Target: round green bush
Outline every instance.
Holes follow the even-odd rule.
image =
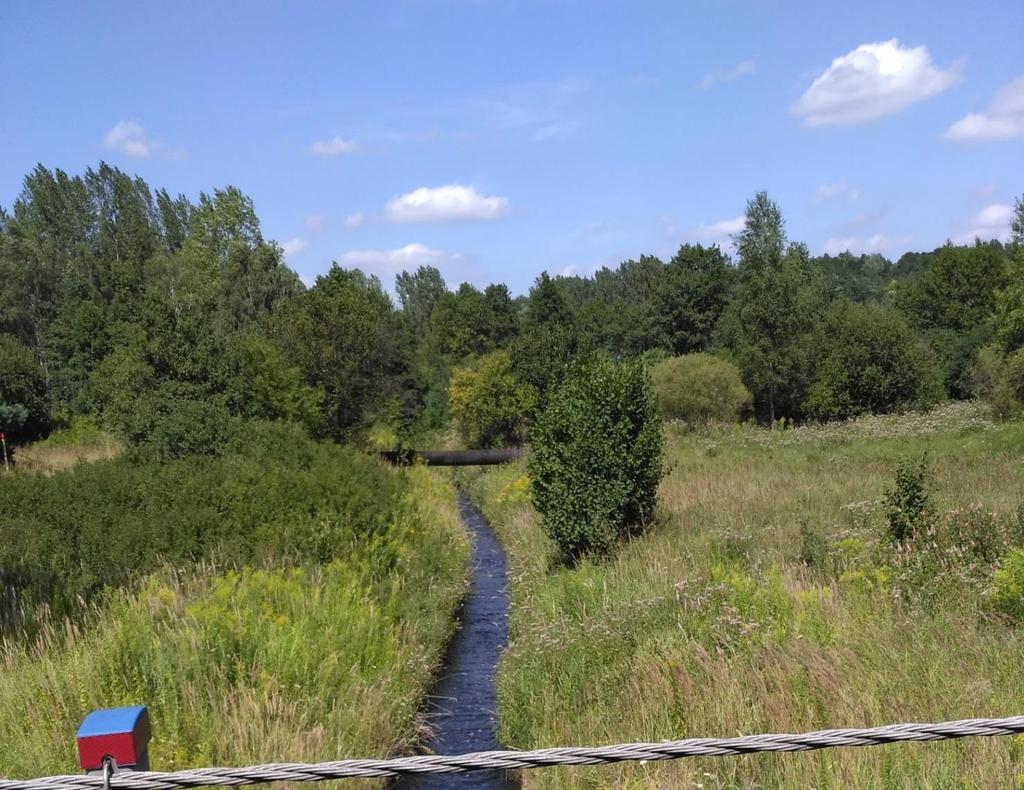
[[[943,397],[941,375],[927,348],[901,314],[892,309],[874,305],[837,302],[830,310],[813,336],[815,355],[814,375],[804,407],[807,416],[821,421],[843,419],[865,414],[880,414],[931,405]]]
[[[644,367],[639,362],[615,363],[602,359],[583,364],[573,370],[540,413],[532,432],[532,450],[528,467],[532,482],[533,500],[546,530],[566,559],[573,561],[587,554],[605,555],[611,552],[617,540],[645,526],[652,517],[661,473],[663,441],[654,395]]]
[[[751,409],[752,395],[742,382],[738,368],[726,360],[704,353],[695,353],[663,360],[651,367],[651,376],[658,403],[665,418],[682,420],[691,424],[710,421],[725,422],[737,421]]]

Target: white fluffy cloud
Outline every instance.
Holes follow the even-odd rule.
[[[1013,215],[1013,208],[1008,204],[994,203],[984,207],[974,214],[966,223],[968,230],[956,238],[956,242],[968,244],[972,243],[976,238],[984,241],[995,239],[1006,241],[1009,237],[1011,219]]]
[[[722,243],[731,241],[730,237],[744,229],[745,219],[742,215],[735,218],[722,220],[712,223],[699,225],[692,232],[694,237],[701,241]]]
[[[304,239],[297,237],[284,241],[281,245],[283,251],[286,258],[290,258],[301,252],[307,247],[307,243]]]
[[[790,112],[802,117],[806,126],[858,124],[898,112],[912,104],[935,95],[951,87],[961,79],[961,67],[958,62],[947,69],[940,69],[933,64],[928,49],[924,46],[910,48],[902,46],[897,38],[882,42],[863,44],[852,51],[834,59],[830,65],[791,106]]]
[[[363,225],[365,218],[363,212],[356,212],[346,216],[344,222],[345,228],[357,228]]]
[[[152,151],[152,143],[146,139],[143,127],[136,120],[120,121],[109,130],[104,139],[103,143],[106,148],[119,151],[128,156],[139,158],[148,158]]]
[[[756,60],[750,59],[736,64],[727,68],[715,70],[706,74],[699,83],[697,87],[703,90],[707,90],[716,85],[722,83],[730,82],[752,74],[756,71]]]
[[[836,198],[845,197],[850,200],[855,200],[859,198],[861,193],[858,188],[848,186],[845,182],[835,182],[833,183],[823,183],[816,189],[813,199],[815,203],[820,203]]]
[[[312,144],[310,151],[314,156],[328,157],[332,157],[357,153],[360,150],[358,144],[353,141],[345,139],[340,136],[335,136],[331,138],[317,141]]]
[[[356,267],[373,272],[386,274],[398,272],[402,270],[412,270],[419,266],[428,265],[438,266],[443,263],[457,259],[459,256],[431,248],[419,243],[411,243],[399,248],[387,250],[354,250],[343,253],[338,260],[341,265],[347,267]]]
[[[947,139],[962,142],[972,142],[1006,140],[1024,135],[1024,75],[1002,87],[995,93],[985,112],[968,114],[952,125],[945,134]]]
[[[121,120],[104,135],[103,146],[108,149],[116,151],[133,158],[148,158],[152,155],[158,154],[166,158],[175,159],[184,158],[185,154],[184,149],[170,147],[159,141],[147,136],[141,124],[135,120]]]
[[[909,243],[911,237],[907,236],[892,238],[883,233],[877,233],[870,236],[862,237],[830,238],[824,243],[824,248],[827,253],[834,255],[848,251],[854,254],[887,253],[902,245]]]
[[[474,187],[454,184],[434,188],[422,187],[390,200],[385,209],[385,214],[390,221],[403,223],[420,222],[448,222],[466,220],[488,220],[500,218],[508,212],[510,202],[504,197],[488,197],[479,194]]]

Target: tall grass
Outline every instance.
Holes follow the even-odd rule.
[[[465,589],[468,547],[459,523],[450,486],[422,467],[391,473],[407,479],[406,509],[373,538],[324,564],[285,565],[268,559],[258,566],[226,571],[208,564],[182,570],[166,566],[149,575],[140,586],[106,590],[79,624],[52,622],[34,642],[7,641],[0,651],[0,774],[23,777],[76,771],[73,734],[85,713],[97,707],[143,703],[150,705],[153,724],[152,764],[158,771],[200,765],[394,755],[408,750],[419,733],[418,708],[450,632],[455,605]]]
[[[79,464],[117,458],[124,450],[122,443],[112,435],[98,427],[93,421],[85,417],[77,417],[66,427],[53,431],[46,439],[18,447],[14,453],[18,471],[51,474],[67,470]]]
[[[885,534],[883,498],[899,459],[926,454],[934,482],[934,507],[955,528],[1016,523],[1015,510],[1024,488],[1024,424],[995,425],[972,406],[955,406],[934,413],[773,432],[746,427],[693,434],[673,432],[668,443],[669,473],[662,485],[660,522],[647,534],[622,546],[614,560],[570,569],[551,565],[552,550],[531,507],[524,468],[520,464],[472,476],[470,487],[510,552],[511,596],[510,645],[498,675],[503,741],[516,748],[740,734],[1019,714],[1024,708],[1024,630],[994,615],[987,599],[988,577],[939,557],[927,573],[895,554]],[[523,772],[527,787],[1010,787],[1024,776],[1024,741],[1007,738],[855,749]]]

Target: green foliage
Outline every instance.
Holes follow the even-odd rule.
[[[571,327],[558,324],[550,323],[526,326],[509,349],[516,377],[536,390],[541,403],[560,385],[574,361],[584,355],[587,349],[578,335]]]
[[[810,335],[823,309],[823,290],[819,272],[811,266],[806,248],[798,244],[791,245],[784,253],[785,236],[780,209],[763,193],[759,193],[748,203],[745,229],[736,238],[740,259],[737,284],[719,327],[719,341],[728,351],[742,373],[744,381],[753,394],[756,412],[761,420],[773,424],[778,417],[800,417],[810,374],[811,360]]]
[[[998,416],[1004,418],[1018,417],[1024,410],[1024,347],[1007,354],[999,344],[989,344],[979,351],[977,363],[974,370],[974,386],[978,395],[992,406]]]
[[[236,335],[228,353],[232,368],[227,389],[227,400],[231,412],[260,420],[287,420],[303,425],[313,434],[319,433],[324,396],[323,389],[306,385],[303,380],[303,372],[299,367],[289,364],[280,348],[254,332]]]
[[[882,414],[914,407],[926,407],[940,399],[943,394],[939,373],[926,348],[900,314],[890,309],[869,305],[839,302],[832,306],[815,332],[813,346],[817,357],[814,376],[804,407],[807,415],[818,420],[843,419],[867,413]]]
[[[510,358],[506,352],[499,351],[483,357],[474,368],[457,368],[453,371],[448,389],[448,396],[451,412],[457,421],[464,439],[473,447],[491,447],[522,443],[525,437],[527,421],[532,415],[537,403],[536,391],[531,385],[519,382],[514,375]]]
[[[855,256],[848,251],[835,256],[827,254],[816,258],[812,261],[822,272],[827,283],[830,298],[838,300],[843,299],[858,303],[880,303],[885,301],[888,289],[899,274],[895,266],[882,256],[876,253]]]
[[[221,458],[200,458],[139,464],[128,458],[83,465],[53,476],[18,474],[0,477],[0,520],[4,525],[4,539],[0,549],[0,567],[16,576],[19,584],[4,589],[28,607],[46,603],[55,615],[68,615],[106,586],[121,586],[161,565],[214,558],[238,566],[286,556],[327,561],[383,534],[402,511],[402,480],[375,461],[349,449],[312,443],[296,428],[277,423],[249,423],[244,434],[219,438],[225,453]],[[169,420],[186,420],[187,406],[177,404],[167,412]],[[152,443],[177,448],[169,439],[157,438]]]
[[[717,246],[708,248],[688,244],[680,247],[666,267],[657,288],[658,314],[662,317],[672,350],[678,355],[707,350],[711,344],[714,330],[724,310],[734,285],[735,271],[731,266],[728,258]]]
[[[938,354],[943,370],[943,378],[947,392],[952,397],[963,398],[972,396],[970,374],[979,349],[990,340],[996,328],[997,293],[1007,285],[1008,270],[1005,252],[998,243],[983,243],[979,241],[970,247],[958,247],[948,244],[933,253],[928,268],[919,279],[907,283],[897,290],[896,305],[906,314],[913,325],[924,332]]]
[[[1010,229],[1010,243],[1019,247],[1024,245],[1024,194],[1015,200]]]
[[[1008,269],[1009,274],[1006,286],[996,293],[996,339],[1005,351],[1013,351],[1024,346],[1024,242],[1019,242],[1014,250]],[[1018,210],[1024,203],[1019,200]]]
[[[46,386],[43,373],[31,350],[20,343],[11,335],[0,334],[0,432],[6,433],[10,439],[17,441],[37,435],[44,430],[49,422]]]
[[[605,555],[611,552],[617,540],[643,527],[653,516],[658,483],[662,474],[662,435],[654,395],[643,366],[639,362],[619,363],[598,359],[577,367],[550,399],[531,432],[532,448],[529,465],[534,503],[542,517],[544,528],[565,557],[574,560],[588,554]]]
[[[526,321],[528,325],[539,325],[548,324],[567,325],[572,321],[572,315],[569,307],[554,281],[549,276],[545,270],[536,280],[530,291]]]
[[[665,418],[682,420],[692,425],[709,421],[734,422],[741,418],[751,407],[751,394],[744,385],[736,366],[725,360],[704,353],[695,353],[663,360],[651,368],[651,379],[661,412]]]
[[[447,292],[447,287],[439,270],[430,266],[420,266],[413,274],[403,271],[396,276],[396,289],[402,308],[403,315],[412,331],[419,337],[424,337],[429,334],[431,326],[431,317],[437,304]]]
[[[932,516],[929,491],[930,485],[927,466],[923,458],[917,461],[904,460],[897,466],[893,487],[885,494],[885,509],[887,529],[890,540],[896,544],[904,543],[916,534],[923,533],[932,523]]]
[[[289,303],[275,318],[273,334],[288,360],[302,371],[306,385],[324,392],[324,435],[343,439],[354,429],[363,426],[396,395],[398,380],[405,368],[407,351],[397,330],[398,317],[389,298],[375,277],[368,277],[358,270],[347,271],[334,264],[328,273],[317,278],[314,287]]]
[[[8,641],[0,653],[0,762],[6,775],[62,774],[77,771],[74,739],[68,737],[89,710],[144,700],[150,708],[154,737],[149,750],[155,767],[170,770],[214,764],[251,764],[281,758],[320,762],[344,754],[403,754],[417,737],[417,713],[452,628],[452,614],[464,589],[468,546],[458,520],[450,486],[425,469],[386,470],[362,458],[384,480],[395,479],[405,502],[372,539],[355,540],[346,532],[328,564],[318,565],[305,556],[276,557],[255,567],[223,568],[210,563],[165,565],[125,589],[109,589],[98,597],[84,624],[51,621],[33,642]],[[245,484],[265,508],[314,470],[312,466],[283,477],[274,464],[268,481],[277,489],[262,497],[251,481]],[[320,516],[340,524],[361,522],[360,513],[336,511],[326,501]],[[278,530],[305,514],[298,498],[280,512]],[[303,443],[283,445],[302,452]]]
[[[829,545],[827,539],[818,531],[805,523],[800,525],[800,532],[801,546],[799,558],[805,565],[811,568],[820,569],[825,565],[829,555]]]
[[[431,313],[429,341],[435,353],[461,359],[467,355],[487,353],[507,343],[518,329],[518,318],[507,288],[503,285],[489,285],[483,293],[468,283],[463,283],[455,293],[445,293],[437,301]]]
[[[994,608],[998,611],[1017,621],[1024,621],[1024,548],[1017,548],[1008,552],[1002,559],[993,573],[991,598]]]
[[[657,257],[642,255],[639,260],[627,260],[614,270],[605,267],[596,272],[592,279],[561,278],[551,281],[569,308],[561,311],[553,300],[549,300],[548,314],[560,317],[542,323],[549,325],[573,325],[584,344],[603,349],[616,356],[636,356],[653,349],[668,349],[670,328],[666,324],[667,301],[682,294],[665,292],[667,268]],[[539,298],[549,287],[541,282],[534,288]],[[531,309],[530,314],[535,316],[543,311]]]

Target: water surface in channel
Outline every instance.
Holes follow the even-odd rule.
[[[460,490],[458,497],[458,508],[463,524],[473,539],[472,571],[470,589],[458,615],[459,625],[448,646],[443,667],[424,707],[433,732],[425,744],[428,753],[444,755],[502,749],[497,740],[497,707],[495,673],[501,654],[507,643],[507,619],[508,601],[506,587],[507,566],[505,554],[485,518]],[[474,788],[480,790],[510,790],[519,784],[502,770],[444,775],[424,775],[397,780],[393,786],[399,790],[432,790],[442,788]]]

